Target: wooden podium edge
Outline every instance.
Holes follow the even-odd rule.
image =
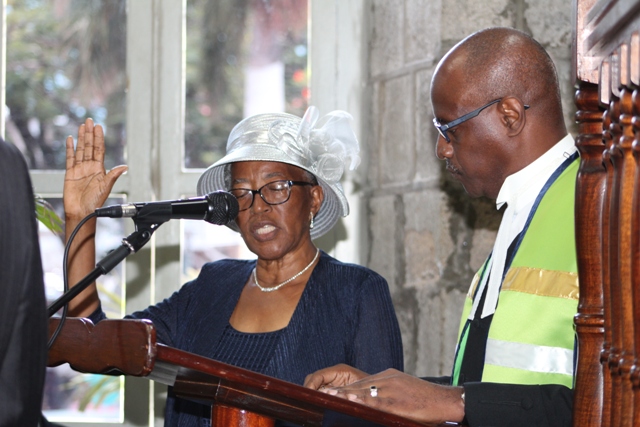
[[[73,369],[87,373],[110,374],[116,373],[144,377],[171,386],[176,396],[212,405],[222,405],[252,412],[267,417],[280,419],[307,426],[321,426],[326,413],[339,413],[377,425],[393,427],[424,427],[424,424],[298,385],[157,343],[155,328],[149,320],[118,319],[106,319],[95,325],[88,319],[78,318],[68,318],[58,338],[50,350],[48,366],[57,366],[67,362]],[[58,325],[59,319],[50,319],[49,330],[51,335]]]

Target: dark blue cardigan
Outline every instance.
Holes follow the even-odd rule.
[[[262,373],[301,385],[306,375],[319,369],[341,363],[345,363],[369,373],[375,373],[391,367],[403,370],[403,356],[400,332],[386,280],[373,271],[361,266],[342,263],[323,252],[312,274],[288,325],[281,335],[270,363]],[[156,325],[158,341],[173,347],[208,357],[212,356],[215,345],[219,340],[239,299],[242,290],[256,264],[256,260],[223,260],[204,265],[198,277],[184,285],[170,297],[159,303],[127,317],[150,320]],[[165,424],[178,426],[199,425],[194,417],[203,417],[203,406],[177,399],[170,393],[167,403]],[[105,317],[101,310],[90,316],[95,322]]]

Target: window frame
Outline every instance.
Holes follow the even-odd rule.
[[[163,200],[194,196],[197,182],[202,170],[184,169],[182,162],[183,153],[185,100],[184,53],[186,42],[186,0],[136,0],[127,2],[127,71],[128,81],[126,124],[127,143],[125,155],[129,170],[118,181],[113,190],[113,195],[125,195],[129,201]],[[368,94],[361,83],[366,80],[365,0],[309,0],[309,67],[314,70],[310,80],[311,96],[310,105],[317,105],[322,115],[338,108],[353,114],[355,130],[361,144],[361,157],[365,158],[361,130],[362,117]],[[170,295],[181,286],[181,221],[169,221],[161,226],[148,245],[126,261],[125,278],[129,286],[126,290],[126,313],[141,309]],[[366,223],[360,195],[354,192],[355,174],[348,174],[343,183],[351,208],[351,215],[317,242],[320,247],[344,262],[361,262],[359,249],[365,247]],[[115,426],[163,425],[163,405],[167,387],[142,378],[126,377],[125,382],[124,423],[103,423],[104,427]],[[64,179],[64,171],[33,171],[31,177],[35,192],[45,196],[60,198]],[[2,36],[0,47],[0,102],[6,103],[6,0],[3,0],[0,21]],[[133,222],[125,225],[125,233],[133,233]],[[5,135],[5,121],[0,119],[0,135]],[[96,425],[92,423],[68,423],[80,427]],[[365,161],[357,175],[366,176]]]

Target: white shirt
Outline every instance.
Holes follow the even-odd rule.
[[[565,160],[576,152],[575,142],[571,135],[567,135],[536,160],[521,170],[507,177],[501,188],[496,201],[496,208],[500,209],[506,202],[507,206],[502,219],[494,245],[492,255],[476,295],[469,319],[473,320],[480,298],[489,278],[487,293],[481,316],[483,318],[492,315],[495,311],[504,271],[508,248],[515,238],[523,229],[535,201],[538,195],[547,181],[554,172]]]

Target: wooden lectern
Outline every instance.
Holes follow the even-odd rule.
[[[242,426],[273,427],[276,418],[305,426],[374,426],[417,427],[423,424],[284,381],[219,362],[157,343],[155,328],[151,322],[138,320],[104,320],[95,326],[90,320],[81,318],[68,318],[49,353],[48,365],[54,367],[68,362],[75,370],[87,373],[118,374],[141,376],[173,387],[175,394],[180,397],[212,405],[212,427]],[[50,336],[59,324],[59,318],[50,319],[49,330]]]

